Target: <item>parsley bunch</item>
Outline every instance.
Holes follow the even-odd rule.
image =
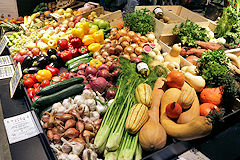
[[[208,42],[209,40],[209,39],[206,33],[206,29],[205,28],[201,28],[195,23],[187,19],[185,23],[181,23],[179,27],[176,25],[173,30],[173,34],[179,36],[183,45],[186,45],[190,47],[197,47],[197,40]]]
[[[151,12],[145,8],[144,9],[138,10],[131,13],[126,14],[125,19],[125,27],[127,27],[132,31],[145,35],[149,32],[153,32],[154,30],[155,25],[155,21],[153,17]]]

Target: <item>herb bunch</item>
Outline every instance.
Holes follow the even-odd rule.
[[[187,19],[185,23],[181,23],[179,27],[176,25],[173,30],[173,34],[179,36],[183,45],[186,45],[190,47],[197,47],[197,40],[208,42],[209,40],[209,38],[206,33],[206,29],[204,28],[199,27],[197,24]]]
[[[132,31],[139,33],[143,34],[141,35],[145,35],[149,32],[154,32],[155,25],[155,21],[153,17],[151,12],[145,8],[144,9],[138,10],[131,13],[126,14],[125,18],[124,16],[125,22],[125,27],[127,27]]]

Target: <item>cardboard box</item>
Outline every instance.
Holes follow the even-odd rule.
[[[178,16],[175,14],[171,12],[164,8],[162,8],[163,11],[165,16],[169,17],[171,21],[176,21],[179,23],[172,23],[170,24],[164,23],[155,18],[154,18],[156,23],[155,26],[155,33],[157,37],[158,37],[163,34],[172,34],[173,29],[176,25],[180,25],[183,22],[185,22],[185,19],[181,18],[183,17]],[[136,5],[135,10],[139,10],[143,8],[147,8],[148,9],[152,12],[156,7],[162,7],[160,6],[137,6]]]

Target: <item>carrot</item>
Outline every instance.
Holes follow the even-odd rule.
[[[122,29],[124,25],[124,21],[123,21],[118,24],[113,27],[116,27],[119,29]]]

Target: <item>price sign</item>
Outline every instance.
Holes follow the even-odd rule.
[[[0,66],[3,66],[12,64],[12,62],[10,56],[0,56]]]
[[[0,55],[1,55],[6,46],[8,42],[8,39],[6,35],[4,35],[0,43]]]
[[[11,77],[10,84],[10,95],[12,99],[14,95],[14,94],[19,83],[21,79],[22,75],[21,66],[19,62],[18,64],[12,78]]]
[[[197,149],[193,148],[194,149],[191,149],[180,155],[177,160],[211,160],[199,151]]]
[[[60,15],[56,13],[50,13],[50,15],[56,19],[62,18],[62,15]]]
[[[37,135],[40,133],[36,124],[30,111],[29,112],[23,113],[23,114],[8,118],[4,119],[4,124],[6,129],[7,135],[9,142],[9,144],[12,144],[23,140],[28,139]]]
[[[13,65],[10,65],[6,66],[0,67],[0,79],[3,79],[12,77],[14,73],[14,70]]]

